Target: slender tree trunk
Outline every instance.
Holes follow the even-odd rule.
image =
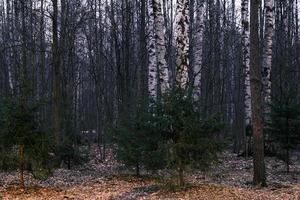
[[[177,69],[176,70],[177,74],[176,75],[176,81],[178,85],[182,88],[186,88],[186,87],[188,83],[188,68],[190,63],[189,62],[189,1],[187,0],[177,0],[177,4],[176,25],[176,31],[177,35],[176,40],[177,47],[176,64]]]
[[[178,167],[178,182],[179,186],[184,186],[185,182],[184,181],[184,169],[183,164],[181,158],[180,159]]]
[[[188,32],[189,42],[189,61],[188,76],[188,80],[192,80],[191,82],[189,81],[189,87],[192,87],[194,82],[194,72],[193,72],[195,61],[195,52],[194,54],[195,48],[195,38],[194,36],[196,32],[195,31],[196,20],[195,16],[197,9],[195,0],[189,0],[189,14],[188,12],[189,18],[189,29],[190,31]]]
[[[137,89],[138,91],[137,95],[140,102],[139,101],[140,104],[144,102],[147,92],[144,91],[147,89],[147,84],[145,84],[146,79],[147,77],[147,73],[145,73],[147,70],[147,63],[148,65],[147,56],[147,46],[146,27],[146,11],[147,13],[146,6],[146,1],[141,1],[140,11],[140,15],[141,21],[140,20],[139,41],[139,48],[140,52],[139,53],[140,59],[140,63],[137,76],[138,76]]]
[[[265,24],[264,43],[265,41],[263,56],[263,81],[264,101],[264,113],[266,118],[264,118],[268,121],[270,113],[271,113],[271,105],[270,107],[271,99],[271,77],[272,57],[272,53],[273,53],[272,49],[273,45],[274,25],[274,4],[273,0],[264,0],[265,14]]]
[[[243,58],[242,60],[244,72],[245,80],[245,84],[244,82],[245,88],[245,98],[244,102],[245,106],[245,133],[249,135],[249,131],[251,131],[251,117],[252,113],[251,98],[250,77],[250,55],[249,30],[249,21],[248,17],[249,9],[249,1],[247,0],[242,0],[241,8],[242,20],[242,47],[243,55],[242,53]],[[243,141],[245,149],[246,157],[248,153],[248,144],[246,136],[244,136],[245,141]]]
[[[154,100],[156,100],[157,96],[158,78],[157,65],[156,46],[155,36],[153,31],[154,29],[154,24],[153,9],[149,9],[149,23],[147,31],[148,31],[148,90],[150,98],[151,98]],[[150,6],[148,7],[152,8],[152,0],[149,2]]]
[[[40,10],[41,14],[40,25],[40,62],[40,79],[39,83],[40,85],[38,87],[40,91],[39,94],[40,98],[44,101],[45,96],[46,92],[46,85],[45,80],[46,82],[45,75],[45,70],[46,64],[45,66],[46,61],[45,54],[46,56],[45,43],[45,31],[44,12],[44,0],[41,0],[41,6]],[[44,120],[46,116],[46,111],[44,107],[43,107],[41,111],[41,119]]]
[[[253,181],[255,185],[259,185],[264,186],[266,185],[265,167],[264,158],[264,141],[263,134],[262,111],[262,105],[261,86],[262,88],[261,79],[261,71],[259,65],[259,33],[258,35],[259,25],[258,12],[259,8],[260,0],[251,0],[251,10],[250,19],[251,23],[250,26],[250,66],[251,88],[252,118],[254,147],[253,163],[254,165],[254,174]]]
[[[22,144],[20,145],[19,146],[19,168],[20,172],[19,176],[20,180],[20,184],[21,188],[25,188],[24,173],[24,159],[25,161],[24,154],[24,145]]]
[[[290,161],[289,157],[290,157],[289,149],[286,149],[286,169],[288,174],[290,171],[290,166],[289,168]]]
[[[22,33],[21,38],[22,36],[22,62],[20,74],[20,85],[21,101],[23,105],[26,105],[28,93],[29,92],[27,76],[27,35],[26,18],[27,14],[25,8],[27,6],[25,1],[22,1],[21,4],[21,14],[22,20],[21,18]]]
[[[197,3],[196,22],[196,36],[195,43],[196,41],[195,50],[195,56],[194,72],[194,97],[195,99],[199,99],[201,90],[202,62],[203,60],[203,44],[204,24],[204,1],[202,0],[198,0]]]
[[[14,93],[14,88],[12,76],[12,70],[10,64],[8,64],[8,78],[9,84],[10,94],[13,95]]]
[[[164,20],[162,12],[161,4],[160,0],[152,0],[153,11],[154,21],[154,26],[156,42],[156,51],[158,68],[159,72],[159,77],[160,91],[163,95],[169,88],[169,72],[168,67],[166,61],[166,54],[165,37],[164,24]]]
[[[53,41],[52,48],[53,76],[53,102],[52,121],[53,129],[55,137],[56,143],[59,143],[60,137],[61,116],[60,114],[61,94],[60,73],[60,57],[58,43],[58,5],[57,0],[52,0],[53,7],[52,26],[52,33]]]
[[[286,141],[286,147],[287,145],[286,152],[286,156],[285,154],[286,158],[285,158],[286,160],[286,169],[288,174],[290,170],[289,168],[290,158],[290,148],[289,150],[290,142],[289,127],[290,127],[289,120],[288,116],[286,119],[285,125],[286,129],[285,137]]]
[[[299,55],[300,55],[300,43],[299,36],[300,38],[299,31],[299,13],[298,6],[299,8],[298,0],[296,0],[295,3],[296,4],[295,9],[295,27],[296,47],[296,55]],[[296,60],[297,72],[297,102],[299,105],[300,101],[300,57],[298,56],[297,56]]]
[[[6,34],[7,36],[5,39],[7,40],[7,44],[10,44],[11,46],[11,41],[12,37],[11,36],[13,28],[12,19],[12,10],[10,4],[10,0],[6,0],[6,22],[7,20],[6,24],[7,28],[8,29]],[[12,72],[12,68],[10,59],[11,55],[11,50],[9,49],[7,49],[8,61],[7,64],[8,76],[9,94],[12,95],[14,94],[14,88]]]
[[[136,164],[136,176],[140,176],[140,165],[138,161]]]

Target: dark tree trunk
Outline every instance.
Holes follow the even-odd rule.
[[[184,181],[184,173],[183,164],[181,160],[179,161],[178,170],[178,182],[179,186],[184,186],[185,182]]]
[[[52,121],[53,129],[56,143],[58,144],[60,141],[60,134],[61,118],[60,114],[61,94],[60,73],[60,57],[58,43],[58,4],[57,0],[52,0],[53,7],[52,26],[53,41],[52,48],[52,59],[53,69],[52,67],[53,75],[53,92],[52,101],[53,99]]]
[[[290,157],[289,153],[290,155],[289,150],[289,149],[286,149],[286,169],[288,174],[290,172],[290,168],[289,167],[290,162],[289,155]]]
[[[140,165],[138,161],[136,164],[136,176],[140,176]]]
[[[258,35],[259,27],[259,20],[258,15],[260,0],[251,0],[250,15],[250,22],[251,20],[250,29],[250,74],[251,92],[252,100],[251,98],[252,112],[252,121],[253,131],[254,147],[253,151],[254,155],[253,156],[254,172],[253,181],[255,185],[259,185],[264,186],[266,185],[265,166],[264,159],[264,142],[263,133],[262,110],[262,98],[261,91],[262,87],[261,76],[261,71],[259,65],[259,33]]]
[[[24,159],[25,161],[24,153],[24,145],[19,145],[19,168],[20,172],[19,176],[20,180],[20,186],[21,188],[25,188],[24,173]]]

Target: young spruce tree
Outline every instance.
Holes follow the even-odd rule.
[[[190,169],[204,169],[210,166],[217,158],[218,152],[222,151],[223,143],[215,139],[214,134],[220,131],[223,126],[219,121],[217,117],[202,119],[197,105],[194,101],[192,96],[186,96],[186,91],[179,88],[167,94],[163,95],[162,100],[151,104],[149,108],[144,110],[144,112],[140,111],[140,114],[129,120],[124,121],[113,129],[113,140],[115,144],[118,159],[128,167],[135,167],[137,175],[141,167],[152,170],[165,168],[177,171],[178,177],[178,185],[184,186],[184,171]]]
[[[31,107],[26,104],[12,101],[13,100],[8,100],[1,105],[0,116],[0,140],[2,144],[6,149],[17,153],[19,168],[20,186],[24,188],[25,184],[24,176],[25,164],[28,163],[31,165],[32,171],[34,176],[39,177],[47,175],[50,171],[49,167],[49,163],[47,163],[49,157],[49,153],[53,150],[53,146],[51,144],[51,140],[46,132],[42,131],[41,127],[38,126],[39,123],[35,120],[34,114],[35,112],[35,108]],[[17,147],[17,151],[14,151],[16,149]]]
[[[290,154],[292,150],[296,148],[300,143],[300,105],[294,104],[296,103],[292,103],[287,99],[283,102],[276,102],[272,105],[271,122],[267,125],[266,129],[270,136],[273,142],[279,144],[281,148],[284,152],[284,156],[286,164],[287,173],[289,173],[290,158]]]

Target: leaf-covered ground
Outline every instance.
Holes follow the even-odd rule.
[[[262,189],[248,189],[210,184],[201,184],[176,192],[172,192],[162,189],[155,182],[148,180],[149,181],[133,178],[127,180],[118,178],[114,178],[112,179],[103,179],[96,182],[74,186],[67,188],[48,188],[32,187],[24,191],[18,188],[12,187],[1,194],[3,199],[41,199],[39,200],[48,199],[58,200],[61,199],[79,199],[83,200],[88,199],[118,200],[141,199],[157,200],[158,199],[196,199],[219,200],[241,199],[250,200],[254,199],[261,200],[286,200],[290,199],[296,200],[300,199],[300,186],[288,186],[276,189],[272,188]]]
[[[27,190],[22,190],[17,186],[18,180],[17,172],[5,173],[0,171],[0,200],[5,199],[51,199],[55,200],[66,199],[94,199],[117,200],[142,199],[205,199],[209,200],[220,199],[224,200],[237,199],[259,199],[263,200],[267,199],[274,200],[278,199],[283,200],[300,200],[300,165],[291,165],[291,173],[287,175],[284,171],[284,163],[278,159],[272,158],[266,158],[268,187],[261,189],[255,188],[250,184],[252,177],[252,160],[239,157],[228,152],[224,153],[221,163],[213,167],[206,172],[195,172],[186,176],[186,179],[190,184],[189,188],[181,189],[166,187],[162,181],[157,179],[147,177],[139,178],[128,175],[119,175],[123,172],[118,169],[120,165],[116,162],[111,153],[106,162],[102,164],[97,157],[97,152],[95,148],[93,158],[89,162],[82,166],[71,170],[61,169],[56,170],[50,178],[44,181],[39,181],[34,179],[27,173],[26,179]],[[168,176],[169,174],[165,172],[159,172],[163,175]]]

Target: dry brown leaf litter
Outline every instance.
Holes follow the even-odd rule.
[[[84,165],[72,170],[60,169],[56,170],[52,177],[45,181],[38,181],[33,179],[30,175],[26,174],[28,189],[24,191],[17,187],[18,180],[17,173],[0,173],[0,200],[13,199],[30,199],[34,200],[39,199],[51,199],[55,200],[64,199],[94,199],[117,200],[142,199],[149,199],[153,200],[160,199],[203,199],[212,200],[217,199],[228,200],[232,199],[279,200],[300,200],[300,165],[291,165],[292,173],[288,174],[284,174],[284,163],[278,159],[272,158],[266,158],[267,175],[269,183],[269,187],[262,189],[255,189],[249,183],[252,178],[252,160],[239,157],[228,152],[224,153],[223,161],[218,165],[213,167],[207,172],[202,172],[192,173],[187,176],[187,180],[195,185],[194,187],[176,192],[170,192],[159,188],[160,183],[154,180],[123,176],[116,176],[119,172],[119,165],[115,160],[111,152],[106,162],[102,164],[97,157],[98,153],[94,147],[94,158]]]
[[[3,199],[7,200],[14,199],[23,199],[40,200],[47,199],[51,200],[70,199],[82,200],[89,199],[117,200],[136,199],[146,199],[150,200],[167,199],[189,199],[218,200],[231,200],[235,199],[256,200],[300,200],[300,187],[296,186],[280,189],[273,191],[268,189],[256,190],[251,190],[240,188],[235,188],[216,185],[206,184],[195,186],[192,188],[178,192],[156,191],[154,183],[150,181],[142,181],[140,180],[128,181],[117,179],[112,180],[107,180],[103,182],[96,183],[83,186],[76,186],[63,190],[56,188],[31,188],[26,191],[21,190],[17,188],[11,188],[2,194]],[[153,186],[154,190],[142,193],[138,193],[138,188],[145,188]]]

